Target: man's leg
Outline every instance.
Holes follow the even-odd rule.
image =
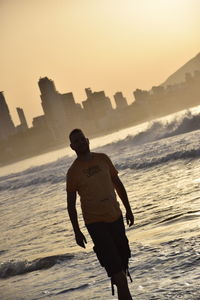
[[[124,236],[125,232],[124,227],[120,225],[124,223],[121,219],[120,224],[117,220],[114,224],[100,222],[87,225],[86,226],[95,246],[94,249],[96,253],[98,259],[101,265],[106,269],[108,276],[112,278],[113,283],[117,286],[118,294],[118,300],[132,300],[128,286],[127,279],[125,274],[122,270],[127,268],[127,263],[123,263],[122,259],[125,255],[126,258],[125,261],[128,262],[129,254],[131,253],[125,253],[130,251],[130,250],[127,244],[127,238],[125,238],[126,242],[125,243],[125,248],[127,251],[120,253],[120,252],[116,243],[121,245],[120,246],[123,250],[122,243],[124,246],[124,237],[122,240],[115,242],[116,236],[118,241],[121,235]],[[123,229],[124,230],[119,230],[118,226]],[[111,227],[113,227],[111,231]]]
[[[118,299],[121,300],[132,300],[131,294],[130,293],[126,276],[124,272],[125,271],[120,271],[112,276],[113,282],[117,287],[118,295]]]

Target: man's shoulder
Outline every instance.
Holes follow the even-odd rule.
[[[76,168],[77,162],[77,160],[75,159],[69,168],[67,172],[67,175],[72,174]]]
[[[72,175],[72,174],[77,172],[82,164],[78,159],[75,159],[69,168],[67,172],[67,176]],[[110,160],[108,156],[104,153],[102,153],[92,152],[93,158],[98,159],[96,160],[106,161]]]
[[[99,153],[93,152],[93,155],[96,157],[102,159],[100,158],[104,159],[108,159],[109,158],[107,154],[103,153]]]
[[[110,158],[107,154],[103,153],[96,153],[96,154],[98,157],[99,162],[100,160],[109,167],[113,175],[116,174],[118,174],[118,172],[114,165],[113,164],[112,160]]]

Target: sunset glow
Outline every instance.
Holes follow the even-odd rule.
[[[19,106],[23,108],[30,125],[33,117],[42,113],[39,90],[37,84],[40,77],[47,76],[55,81],[57,89],[61,92],[73,91],[77,103],[85,100],[84,87],[90,87],[94,90],[104,90],[111,99],[115,92],[122,91],[130,103],[134,100],[132,93],[136,88],[148,89],[163,82],[170,75],[200,51],[200,28],[199,23],[200,1],[196,0],[104,0],[61,0],[57,1],[51,0],[2,0],[0,4],[1,52],[0,63],[1,67],[0,82],[0,90],[4,91],[13,118],[16,124],[18,120],[14,107]]]

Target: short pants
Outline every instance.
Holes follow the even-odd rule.
[[[101,265],[101,266],[105,268],[109,277],[111,277],[115,274],[119,272],[124,270],[125,273],[128,268],[128,262],[131,255],[130,249],[129,247],[128,240],[125,233],[125,228],[122,215],[117,221],[111,223],[99,222],[90,224],[86,224],[86,226],[94,244],[94,250]]]

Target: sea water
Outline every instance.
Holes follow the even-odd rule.
[[[93,151],[106,153],[110,156],[119,172],[120,177],[126,188],[135,217],[135,225],[129,228],[126,226],[132,254],[130,261],[130,272],[134,282],[129,284],[132,296],[135,300],[164,299],[177,299],[200,300],[200,129],[200,116],[198,110],[187,112],[182,112],[162,119],[121,130],[109,135],[91,140],[90,145]],[[75,157],[70,148],[66,148],[48,153],[7,166],[0,169],[0,264],[0,300],[68,299],[67,300],[117,299],[117,295],[111,296],[110,281],[107,277],[104,269],[100,267],[92,248],[92,243],[85,229],[80,209],[79,198],[77,202],[77,207],[80,225],[88,241],[86,249],[81,248],[76,245],[72,229],[66,209],[65,175]]]

